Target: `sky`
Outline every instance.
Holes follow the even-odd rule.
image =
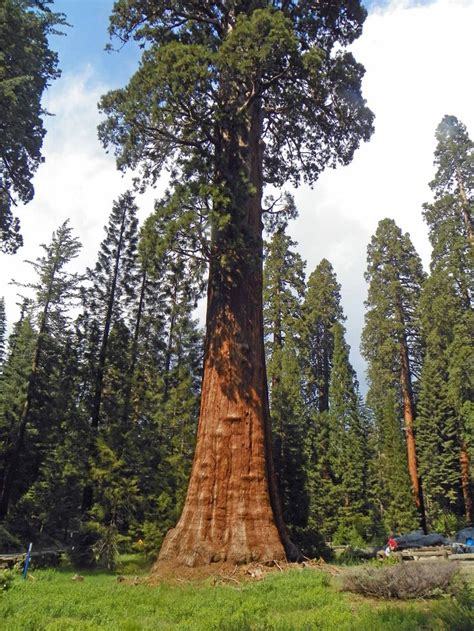
[[[392,217],[404,232],[409,232],[427,270],[430,248],[421,205],[432,198],[428,183],[434,177],[433,157],[436,127],[445,114],[456,115],[474,136],[474,84],[472,80],[474,0],[435,0],[427,2],[408,0],[384,0],[365,3],[369,11],[363,34],[351,47],[355,57],[366,69],[362,92],[375,115],[375,132],[370,142],[361,146],[350,165],[324,172],[313,188],[303,186],[293,191],[300,216],[289,226],[290,235],[298,242],[297,250],[306,261],[308,275],[324,257],[332,263],[340,283],[352,361],[364,391],[365,366],[359,348],[367,290],[363,276],[366,265],[366,249],[380,219]],[[24,246],[15,256],[0,255],[0,295],[5,297],[9,325],[18,317],[16,288],[8,283],[13,278],[24,283],[31,279],[31,267],[23,261],[34,259],[41,253],[40,244],[49,242],[53,231],[68,217],[84,248],[75,265],[79,271],[93,265],[113,201],[131,186],[131,175],[124,176],[116,171],[114,157],[106,153],[98,141],[96,129],[100,119],[97,104],[101,94],[124,85],[137,67],[139,52],[133,43],[114,53],[103,52],[108,39],[107,26],[113,0],[55,0],[55,9],[66,14],[69,25],[65,36],[53,38],[51,44],[58,51],[62,75],[44,95],[44,105],[51,114],[44,122],[48,131],[43,147],[45,162],[34,177],[35,199],[27,205],[16,209],[22,223]],[[151,213],[154,200],[165,190],[165,179],[137,199],[142,221]]]

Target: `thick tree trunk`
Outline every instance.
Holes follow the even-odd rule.
[[[411,382],[409,358],[405,340],[401,345],[401,368],[400,381],[403,403],[404,422],[407,450],[407,455],[409,474],[411,480],[412,490],[416,506],[420,519],[420,525],[426,535],[427,530],[425,509],[421,484],[418,472],[415,435],[414,434],[414,428],[415,412],[413,394]]]
[[[468,449],[466,444],[463,441],[461,445],[460,457],[461,479],[464,507],[464,511],[466,519],[469,524],[472,524],[474,520],[473,504],[471,491],[470,468],[470,459]]]
[[[209,277],[205,353],[200,415],[196,448],[188,491],[182,514],[177,526],[166,535],[158,561],[171,561],[179,565],[192,566],[222,561],[239,563],[285,559],[285,554],[296,558],[298,552],[288,539],[283,521],[276,485],[271,452],[271,433],[263,340],[262,289],[262,257],[263,253],[261,216],[262,174],[261,118],[258,102],[251,109],[247,137],[242,133],[225,154],[226,184],[233,197],[232,226],[214,235]],[[251,187],[235,177],[243,163],[246,167]],[[244,155],[240,165],[235,160],[236,152]]]

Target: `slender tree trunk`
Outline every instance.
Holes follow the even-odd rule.
[[[138,351],[138,343],[140,331],[147,281],[147,274],[145,266],[144,266],[141,285],[139,301],[135,323],[131,354],[125,393],[124,398],[124,409],[122,418],[125,426],[128,422],[131,409],[131,402],[133,381],[134,377]]]
[[[124,208],[123,212],[118,245],[114,263],[114,269],[110,291],[108,298],[106,314],[99,354],[97,369],[95,379],[94,397],[92,402],[91,425],[91,454],[95,453],[95,442],[98,435],[103,388],[103,382],[105,371],[107,353],[107,349],[116,295],[117,282],[122,249],[126,215],[126,211]],[[84,516],[91,509],[93,502],[93,488],[90,482],[85,485],[83,490],[81,512]]]
[[[465,517],[469,524],[472,524],[474,520],[473,504],[471,491],[470,470],[470,459],[467,446],[463,440],[461,446],[460,457],[461,479],[461,483],[463,496]]]
[[[329,340],[330,332],[325,329],[325,325],[321,322],[321,333],[320,338],[321,346],[319,350],[320,356],[318,363],[318,410],[320,414],[329,410],[329,394],[330,372],[330,353]]]
[[[252,191],[238,179],[232,191],[234,204],[232,229],[214,235],[209,277],[204,368],[197,443],[188,491],[182,515],[176,527],[167,534],[157,562],[167,561],[190,566],[221,561],[238,563],[282,559],[297,554],[286,533],[277,491],[271,452],[271,433],[263,340],[262,283],[262,266],[263,250],[261,213],[262,179],[261,112],[257,100],[251,107],[249,130],[225,153],[227,174],[238,174],[242,164],[236,163],[235,156],[246,149],[248,153],[243,161],[247,167]],[[233,253],[230,262],[223,265],[222,258],[223,253]],[[231,175],[227,175],[226,184],[232,184]]]
[[[421,484],[418,472],[415,435],[414,434],[414,429],[415,411],[408,352],[405,338],[400,345],[401,365],[400,381],[402,396],[405,432],[407,449],[407,456],[409,473],[411,481],[413,495],[420,520],[420,525],[426,535],[427,530],[426,523],[426,517]]]
[[[164,385],[163,398],[164,402],[168,401],[170,372],[172,353],[173,344],[175,332],[175,327],[177,311],[177,298],[178,289],[177,284],[178,282],[175,275],[172,299],[172,305],[170,317],[170,321],[168,334],[168,338],[165,355],[164,370]]]
[[[105,371],[106,358],[114,305],[115,305],[116,292],[120,261],[122,252],[123,238],[125,227],[126,211],[124,208],[123,212],[118,245],[114,263],[114,268],[110,292],[108,298],[106,314],[99,355],[96,375],[94,395],[91,418],[91,426],[95,432],[99,428],[101,400],[102,401],[103,380]]]

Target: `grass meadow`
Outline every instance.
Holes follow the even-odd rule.
[[[96,571],[82,573],[84,581],[73,581],[74,570],[64,569],[34,570],[28,580],[16,577],[10,589],[0,594],[0,629],[7,631],[78,631],[107,630],[122,631],[161,630],[232,631],[259,630],[378,631],[417,631],[427,630],[472,631],[474,627],[474,613],[469,603],[448,598],[432,600],[389,603],[369,600],[340,591],[337,579],[320,570],[306,569],[270,574],[264,580],[230,585],[213,585],[210,579],[199,584],[194,583],[149,585],[118,582],[115,574]],[[129,564],[121,569],[131,574],[146,574],[143,567]]]

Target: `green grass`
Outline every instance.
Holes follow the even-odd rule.
[[[269,575],[263,581],[232,586],[190,585],[179,586],[164,584],[155,587],[118,583],[114,574],[95,572],[83,572],[84,582],[71,581],[74,571],[60,570],[38,570],[32,574],[33,580],[16,579],[12,588],[0,596],[0,629],[7,631],[27,630],[68,631],[112,630],[117,631],[217,630],[228,631],[262,630],[375,631],[423,631],[473,631],[474,617],[469,617],[468,604],[464,607],[451,601],[439,601],[389,604],[370,601],[339,592],[326,573],[306,569]],[[144,566],[129,558],[121,568],[137,574]]]

